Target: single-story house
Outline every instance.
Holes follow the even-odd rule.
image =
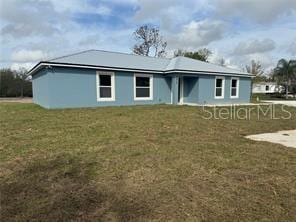
[[[257,82],[259,83],[254,83],[252,88],[252,92],[254,93],[265,94],[280,93],[284,91],[284,87],[279,85],[275,82]]]
[[[96,50],[89,50],[45,61],[41,61],[28,72],[32,75],[33,89],[33,102],[43,107],[48,108],[62,108],[87,107],[156,104],[232,104],[247,103],[250,101],[251,85],[251,79],[252,75],[236,70],[180,56],[171,59],[165,58],[157,58],[121,53]]]

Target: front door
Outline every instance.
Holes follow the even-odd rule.
[[[178,86],[178,104],[183,104],[183,96],[184,86],[184,82],[183,77],[179,77]]]

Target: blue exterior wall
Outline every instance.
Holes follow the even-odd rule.
[[[33,102],[43,107],[48,108],[49,108],[50,101],[49,100],[49,82],[47,73],[46,69],[44,69],[42,70],[33,76],[33,83],[32,87],[33,93]]]
[[[36,97],[36,101],[39,101],[46,97],[48,97],[41,102],[43,103],[37,102],[35,103],[47,108],[66,108],[85,107],[108,106],[156,104],[171,103],[171,95],[170,91],[171,83],[171,78],[166,78],[161,75],[153,75],[153,100],[134,100],[134,73],[126,72],[115,72],[115,101],[97,101],[96,80],[96,70],[91,69],[63,68],[55,67],[47,71],[46,75],[42,75],[41,78],[38,78],[39,73],[33,76],[33,85],[36,89],[33,96]],[[41,79],[48,84],[48,90],[39,86],[41,81]]]
[[[198,103],[201,104],[231,104],[248,103],[250,102],[251,84],[251,78],[245,77],[239,77],[239,98],[230,98],[230,92],[231,76],[225,76],[224,98],[222,99],[215,99],[215,80],[216,76],[212,75],[201,75],[199,76],[198,85]]]
[[[184,86],[183,93],[183,102],[186,103],[198,103],[198,77],[185,77],[187,76],[183,77]]]
[[[66,68],[54,67],[51,69],[43,69],[33,76],[33,101],[38,104],[46,108],[64,108],[87,107],[109,106],[132,105],[157,104],[178,104],[178,88],[179,76],[184,74],[177,74],[164,76],[157,74],[153,74],[153,100],[141,100],[143,101],[134,100],[134,73],[130,72],[115,72],[115,101],[97,101],[96,80],[96,70],[92,69]],[[225,76],[225,88],[224,99],[215,99],[215,80],[216,76],[212,75],[200,75],[183,76],[184,81],[183,103],[211,104],[217,104],[246,103],[250,102],[251,82],[251,78],[245,77],[240,77],[239,86],[239,98],[236,99],[230,98],[230,76]]]
[[[172,93],[171,91],[172,99],[172,104],[178,104],[178,89],[179,77],[178,75],[174,75],[172,76],[171,77],[171,85]]]
[[[179,76],[183,77],[184,86],[183,97],[183,103],[187,104],[193,103],[202,105],[205,104],[233,104],[248,103],[250,102],[251,88],[251,78],[247,77],[239,77],[239,98],[230,98],[230,92],[231,76],[224,76],[225,80],[224,93],[224,99],[215,99],[215,85],[216,75],[195,75],[185,76],[182,73],[178,74],[170,75],[172,78],[172,87],[174,91],[172,92],[173,98],[173,104],[178,104],[178,90]]]

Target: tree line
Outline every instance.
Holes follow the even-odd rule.
[[[32,97],[32,84],[31,79],[27,74],[27,70],[23,69],[18,70],[16,71],[9,69],[0,69],[0,97]]]

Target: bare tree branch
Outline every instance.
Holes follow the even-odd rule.
[[[154,57],[161,57],[165,56],[165,51],[167,44],[167,42],[163,41],[163,37],[159,35],[159,29],[146,25],[140,27],[133,33],[135,40],[139,43],[134,45],[133,50],[134,53],[140,55],[149,56],[152,52]],[[154,54],[153,52],[154,49]]]

